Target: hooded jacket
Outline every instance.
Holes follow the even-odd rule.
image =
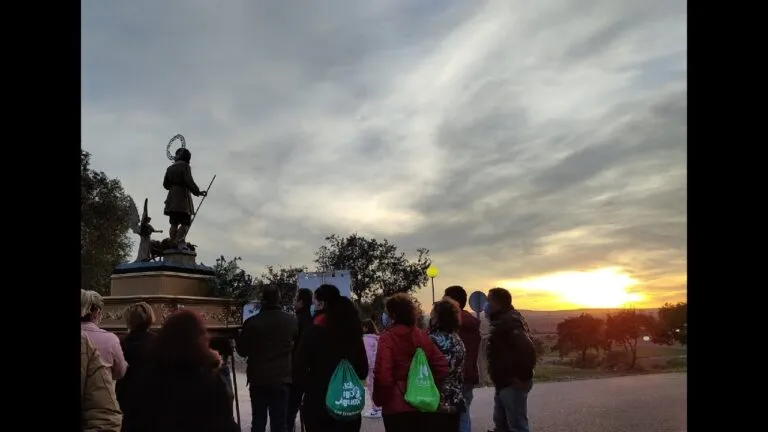
[[[530,382],[533,378],[533,372],[536,362],[535,347],[526,329],[527,327],[519,312],[514,309],[491,315],[491,330],[488,343],[487,354],[491,379],[497,388],[502,388],[517,384]]]

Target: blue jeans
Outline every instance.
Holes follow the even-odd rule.
[[[252,419],[251,432],[265,432],[267,420],[267,413],[269,413],[270,427],[270,431],[275,432],[287,432],[287,427],[286,423],[289,397],[289,386],[286,384],[270,386],[255,386],[251,384],[249,387],[251,399],[252,415]]]
[[[459,432],[471,432],[472,428],[471,427],[470,408],[473,398],[473,394],[474,386],[472,385],[465,384],[463,390],[463,395],[465,406],[465,411],[460,414]]]
[[[497,388],[494,399],[494,406],[493,419],[495,426],[494,432],[530,432],[527,414],[527,401],[528,395],[532,387],[532,382],[521,388],[514,388],[510,386],[500,389]]]

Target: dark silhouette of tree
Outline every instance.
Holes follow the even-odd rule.
[[[213,267],[215,272],[214,283],[214,296],[238,300],[243,304],[253,301],[258,301],[263,287],[269,285],[275,285],[281,293],[281,305],[286,309],[291,309],[297,289],[297,274],[306,271],[306,267],[289,266],[285,267],[266,266],[265,271],[255,278],[239,267],[239,262],[243,259],[237,256],[228,261],[224,256],[220,256]]]
[[[363,319],[371,319],[375,321],[373,322],[379,323],[382,315],[385,309],[385,305],[386,297],[380,294],[373,297],[371,301],[360,302],[357,304],[360,311],[361,317]]]
[[[355,302],[370,302],[378,295],[388,296],[400,292],[408,293],[427,284],[428,280],[425,271],[429,264],[429,250],[422,248],[417,250],[416,260],[409,260],[404,253],[398,251],[396,246],[385,240],[370,239],[354,234],[347,237],[341,237],[334,234],[325,238],[326,244],[317,249],[315,262],[319,271],[350,270],[352,279],[352,292]]]
[[[223,298],[227,298],[237,300],[244,304],[254,298],[256,288],[252,276],[239,267],[238,261],[242,259],[241,257],[234,257],[228,261],[223,255],[215,261],[214,269],[215,275],[213,279],[214,296]]]
[[[108,296],[110,285],[110,276],[117,265],[124,262],[128,259],[133,244],[129,234],[130,222],[130,202],[119,180],[108,178],[105,173],[90,168],[90,153],[81,149],[81,223],[80,227],[81,245],[81,288],[95,291]]]
[[[630,364],[628,368],[630,370],[635,367],[637,358],[637,345],[640,338],[644,336],[650,336],[655,333],[657,326],[655,318],[650,315],[639,313],[633,309],[626,309],[613,314],[608,314],[606,321],[606,339],[612,343],[622,347],[627,352],[630,357]]]
[[[557,326],[557,342],[553,348],[558,351],[561,357],[565,356],[572,352],[579,352],[581,357],[582,365],[586,360],[587,351],[591,349],[598,350],[605,346],[605,321],[595,317],[587,313],[584,313],[577,317],[568,318],[561,322]]]
[[[676,342],[686,346],[687,342],[687,302],[681,302],[674,305],[666,302],[658,312],[658,328],[654,335],[653,339],[654,343],[671,345]]]
[[[277,287],[280,293],[281,299],[281,305],[284,309],[293,310],[294,297],[297,291],[297,275],[302,272],[306,271],[307,267],[290,266],[284,267],[268,265],[265,270],[255,281],[255,295],[259,295],[263,287],[267,285],[272,285]]]

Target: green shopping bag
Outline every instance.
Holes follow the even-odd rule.
[[[404,397],[406,402],[413,407],[422,412],[436,412],[440,401],[440,395],[432,375],[425,353],[422,348],[418,347],[412,359],[407,378],[407,385]]]
[[[331,377],[326,395],[326,407],[330,415],[339,420],[351,420],[359,416],[364,408],[365,398],[365,389],[351,364],[344,358],[338,365]]]

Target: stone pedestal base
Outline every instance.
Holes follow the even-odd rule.
[[[186,252],[174,250],[169,250],[162,261],[137,262],[122,264],[116,268],[111,277],[111,296],[151,295],[175,295],[204,297],[212,294],[212,279],[215,273],[211,267],[195,264],[195,252]]]
[[[242,310],[234,300],[207,297],[162,295],[132,295],[130,296],[112,296],[104,298],[105,305],[102,320],[100,327],[106,330],[119,334],[127,332],[123,312],[126,306],[139,302],[147,302],[153,309],[156,320],[153,328],[160,328],[167,318],[176,311],[182,309],[191,309],[201,315],[212,337],[234,337],[242,324]]]
[[[154,328],[159,328],[172,313],[180,309],[192,309],[202,316],[211,336],[234,337],[242,322],[242,311],[236,301],[212,297],[214,270],[210,267],[195,263],[196,252],[169,250],[164,252],[162,261],[137,262],[122,264],[116,268],[111,277],[111,296],[104,298],[105,306],[101,328],[120,334],[127,331],[123,314],[125,307],[131,304],[144,301],[152,306],[156,320]]]
[[[167,271],[154,271],[150,272],[116,274],[111,277],[111,295],[116,296],[161,295],[173,295],[203,297],[212,295],[212,287],[211,276]]]

